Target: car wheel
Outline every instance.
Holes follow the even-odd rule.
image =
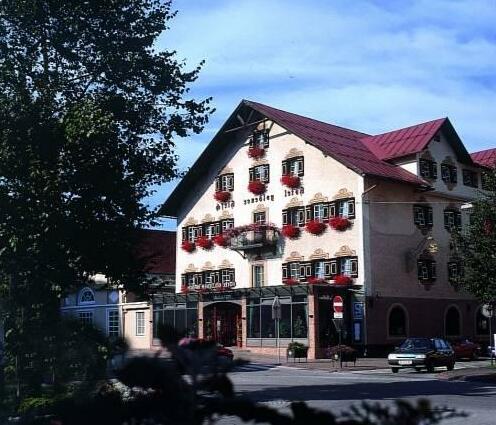
[[[426,366],[427,370],[429,373],[433,373],[434,371],[434,365],[432,363],[428,363]]]
[[[476,352],[474,352],[476,351],[472,352],[470,359],[473,361],[478,360],[478,356]]]
[[[391,368],[392,373],[398,373],[399,372],[399,368]]]
[[[454,369],[455,362],[452,362],[447,365],[447,370],[450,371]]]
[[[421,372],[422,370],[422,368],[420,367],[415,367],[415,371],[417,372]]]

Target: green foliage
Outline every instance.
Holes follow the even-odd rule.
[[[305,345],[301,343],[297,342],[290,342],[287,347],[287,351],[292,353],[292,357],[297,358],[306,357],[307,355],[308,347]]]
[[[460,258],[463,269],[463,274],[455,284],[464,288],[473,294],[483,302],[496,302],[496,276],[494,272],[496,266],[496,170],[486,172],[483,180],[486,190],[481,192],[479,198],[472,203],[472,208],[470,212],[470,223],[466,231],[454,235],[453,254]]]

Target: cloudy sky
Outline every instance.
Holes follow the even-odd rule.
[[[173,4],[179,13],[158,42],[159,48],[172,49],[192,67],[204,59],[206,63],[191,92],[198,98],[212,96],[216,111],[202,135],[177,141],[177,151],[180,156],[180,168],[185,169],[192,164],[226,118],[243,98],[253,100],[310,117],[369,133],[379,133],[444,116],[450,119],[470,152],[495,146],[496,80],[496,0],[305,0],[176,0]],[[160,188],[150,201],[151,206],[162,203],[176,184],[171,183]]]

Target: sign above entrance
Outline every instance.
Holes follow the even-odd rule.
[[[338,295],[339,296],[335,296],[333,300],[333,306],[334,312],[338,313],[342,313],[343,311],[343,301],[342,297]]]

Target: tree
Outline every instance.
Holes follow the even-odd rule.
[[[496,301],[496,276],[494,272],[496,267],[496,172],[494,169],[483,174],[483,185],[484,189],[477,200],[473,201],[470,213],[470,223],[465,231],[454,235],[455,251],[460,258],[461,272],[457,284],[470,292],[483,302],[490,303]]]
[[[60,297],[97,273],[104,273],[113,284],[122,284],[133,290],[140,281],[140,266],[132,252],[139,227],[154,224],[156,210],[147,209],[146,199],[151,193],[151,187],[178,177],[173,138],[200,132],[212,111],[209,105],[210,99],[198,100],[188,97],[189,85],[197,79],[201,64],[189,72],[173,51],[157,51],[154,44],[174,15],[169,1],[153,0],[5,0],[0,3],[0,190],[0,295],[4,301],[6,349],[15,362],[18,378],[27,364],[41,368],[44,361],[43,348],[51,337],[50,327],[58,318]]]

